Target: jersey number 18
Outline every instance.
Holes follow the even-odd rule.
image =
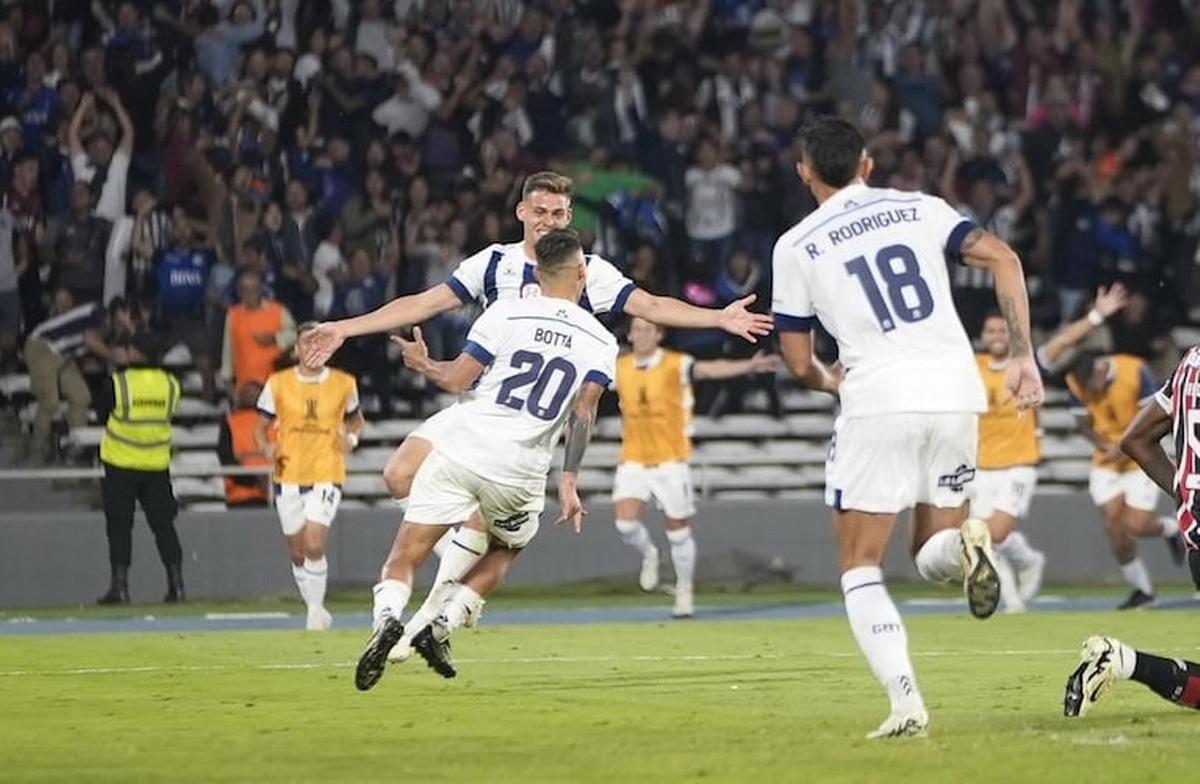
[[[918,261],[912,249],[904,245],[889,245],[879,250],[875,256],[874,265],[886,287],[887,302],[865,257],[860,256],[844,264],[848,273],[859,281],[875,316],[882,330],[888,332],[896,328],[895,317],[907,323],[919,322],[931,315],[933,308],[933,297],[927,284],[921,276]],[[906,297],[906,290],[911,293],[911,300]]]

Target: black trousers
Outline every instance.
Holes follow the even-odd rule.
[[[110,565],[129,567],[131,558],[135,503],[140,503],[153,533],[160,557],[165,566],[179,565],[182,561],[182,549],[174,524],[177,508],[168,471],[137,471],[105,464],[102,485]]]

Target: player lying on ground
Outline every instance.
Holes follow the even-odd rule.
[[[1068,678],[1064,700],[1064,716],[1079,717],[1086,715],[1094,704],[1106,694],[1116,680],[1131,680],[1142,683],[1163,698],[1185,707],[1200,709],[1200,664],[1190,661],[1162,657],[1135,649],[1115,638],[1094,636],[1085,641],[1080,664]]]
[[[696,546],[690,519],[696,514],[689,463],[691,452],[692,380],[727,378],[775,371],[780,365],[779,357],[760,353],[748,359],[695,360],[685,353],[662,349],[663,328],[634,316],[629,326],[629,340],[632,350],[617,361],[616,385],[622,418],[622,452],[614,483],[615,527],[623,542],[641,554],[640,587],[649,592],[659,584],[659,553],[640,517],[652,497],[665,514],[666,531],[676,578],[673,617],[686,619],[694,614],[693,581],[696,558]]]
[[[563,470],[559,488],[564,520],[571,518],[579,530],[583,514],[575,485],[578,468],[593,428],[597,402],[615,374],[617,342],[592,315],[576,304],[586,283],[586,266],[576,233],[562,228],[542,236],[535,248],[542,296],[509,300],[492,307],[475,322],[461,356],[449,363],[431,360],[417,328],[412,342],[394,338],[403,347],[405,364],[448,391],[459,393],[476,385],[476,396],[447,409],[455,426],[440,436],[415,477],[405,517],[374,594],[374,633],[355,671],[357,688],[367,690],[382,677],[388,654],[405,632],[400,618],[411,594],[413,574],[446,531],[476,514],[488,525],[477,560],[458,582],[440,584],[440,600],[432,618],[410,619],[413,646],[443,677],[455,676],[447,640],[453,631],[479,613],[485,596],[498,585],[513,560],[537,532],[553,450],[564,428],[567,432]]]
[[[318,365],[326,361],[346,339],[423,323],[437,315],[476,302],[485,309],[500,301],[538,295],[540,286],[534,273],[535,243],[549,231],[567,227],[572,219],[571,179],[547,170],[528,176],[515,212],[524,229],[521,242],[491,245],[463,261],[448,280],[421,293],[395,299],[375,311],[355,318],[321,324],[302,338],[299,344],[308,361]],[[587,278],[580,305],[593,313],[624,312],[667,327],[720,329],[750,341],[769,333],[773,322],[769,315],[749,312],[746,307],[754,301],[753,294],[720,310],[699,308],[676,299],[653,295],[640,289],[602,257],[586,255]],[[406,437],[384,468],[384,480],[393,498],[408,498],[413,478],[432,449],[440,430],[454,427],[447,416],[433,416]],[[483,523],[477,516],[454,536],[455,547],[445,543],[434,588],[422,609],[428,614],[438,604],[437,586],[461,578],[479,556],[486,531]],[[401,659],[409,650],[408,640],[394,649],[394,656]]]
[[[819,203],[815,211],[781,236],[774,249],[773,305],[784,361],[805,386],[840,396],[841,413],[836,422],[827,465],[826,494],[836,526],[847,617],[859,646],[890,699],[890,715],[868,738],[923,735],[930,720],[910,660],[904,624],[884,584],[881,563],[899,512],[912,508],[911,553],[920,574],[930,580],[962,583],[972,615],[986,619],[999,605],[999,586],[987,524],[966,517],[965,490],[974,477],[978,438],[978,414],[986,409],[986,398],[971,347],[952,300],[946,256],[989,270],[1011,338],[1011,359],[1005,373],[1005,386],[1022,411],[1041,405],[1044,394],[1030,339],[1028,302],[1020,259],[1004,242],[960,215],[938,197],[866,186],[873,164],[859,130],[843,120],[827,117],[816,120],[803,131],[803,158],[797,169]],[[842,367],[828,367],[814,356],[811,330],[820,322],[837,341]]]

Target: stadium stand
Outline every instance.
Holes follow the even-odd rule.
[[[772,239],[813,208],[810,196],[794,174],[796,129],[815,112],[839,113],[865,129],[876,164],[872,184],[936,192],[1021,251],[1042,335],[1079,310],[1097,284],[1121,279],[1139,301],[1111,323],[1102,344],[1145,356],[1160,372],[1198,338],[1195,119],[1200,100],[1200,49],[1191,44],[1196,14],[1177,1],[1095,3],[970,0],[950,5],[879,0],[630,0],[621,3],[501,0],[229,0],[48,3],[31,0],[0,9],[0,39],[8,66],[0,71],[0,212],[12,215],[11,290],[0,290],[0,385],[9,430],[29,431],[36,408],[20,354],[21,340],[46,319],[59,288],[86,302],[131,302],[129,321],[93,325],[102,347],[69,341],[92,385],[117,365],[128,329],[158,329],[178,343],[170,358],[187,394],[178,416],[176,465],[193,473],[216,468],[217,425],[227,405],[214,381],[225,310],[234,301],[236,271],[256,269],[297,320],[354,315],[388,298],[439,283],[470,251],[518,235],[512,211],[523,175],[546,166],[576,178],[576,225],[592,246],[645,288],[715,306],[752,292],[769,300]],[[833,414],[830,402],[781,381],[781,419],[758,390],[720,417],[695,418],[697,478],[708,498],[816,494]],[[378,473],[394,444],[444,401],[412,380],[378,342],[343,351],[342,364],[359,373],[370,424],[351,465],[348,500],[388,504]],[[1078,488],[1086,478],[1089,447],[1076,433],[1062,393],[1055,392],[1040,421],[1045,433],[1041,492]],[[585,488],[606,493],[617,458],[616,420],[608,417],[589,456]],[[68,433],[59,416],[57,463],[92,465],[101,421],[93,410],[87,427]],[[991,305],[988,280],[965,270],[955,276],[956,299],[969,326]],[[426,325],[434,351],[453,355],[473,314],[467,309]],[[217,477],[179,476],[176,490],[195,508],[221,503]],[[748,347],[702,334],[671,337],[697,356],[743,355]],[[91,202],[72,208],[73,183],[90,182]],[[715,398],[711,388],[698,396],[702,415]],[[20,442],[36,466],[38,445]]]

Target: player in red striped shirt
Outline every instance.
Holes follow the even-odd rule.
[[[1194,581],[1200,589],[1200,474],[1200,345],[1187,352],[1168,381],[1142,409],[1128,427],[1121,441],[1121,449],[1134,460],[1156,484],[1176,500],[1180,530],[1188,551],[1188,562]],[[1134,649],[1112,637],[1092,636],[1084,643],[1081,663],[1068,679],[1063,712],[1068,716],[1083,716],[1107,691],[1115,680],[1134,680],[1142,683],[1164,698],[1184,706],[1200,710],[1200,663],[1165,658]],[[1175,462],[1170,459],[1161,445],[1161,438],[1172,433],[1175,450]]]

